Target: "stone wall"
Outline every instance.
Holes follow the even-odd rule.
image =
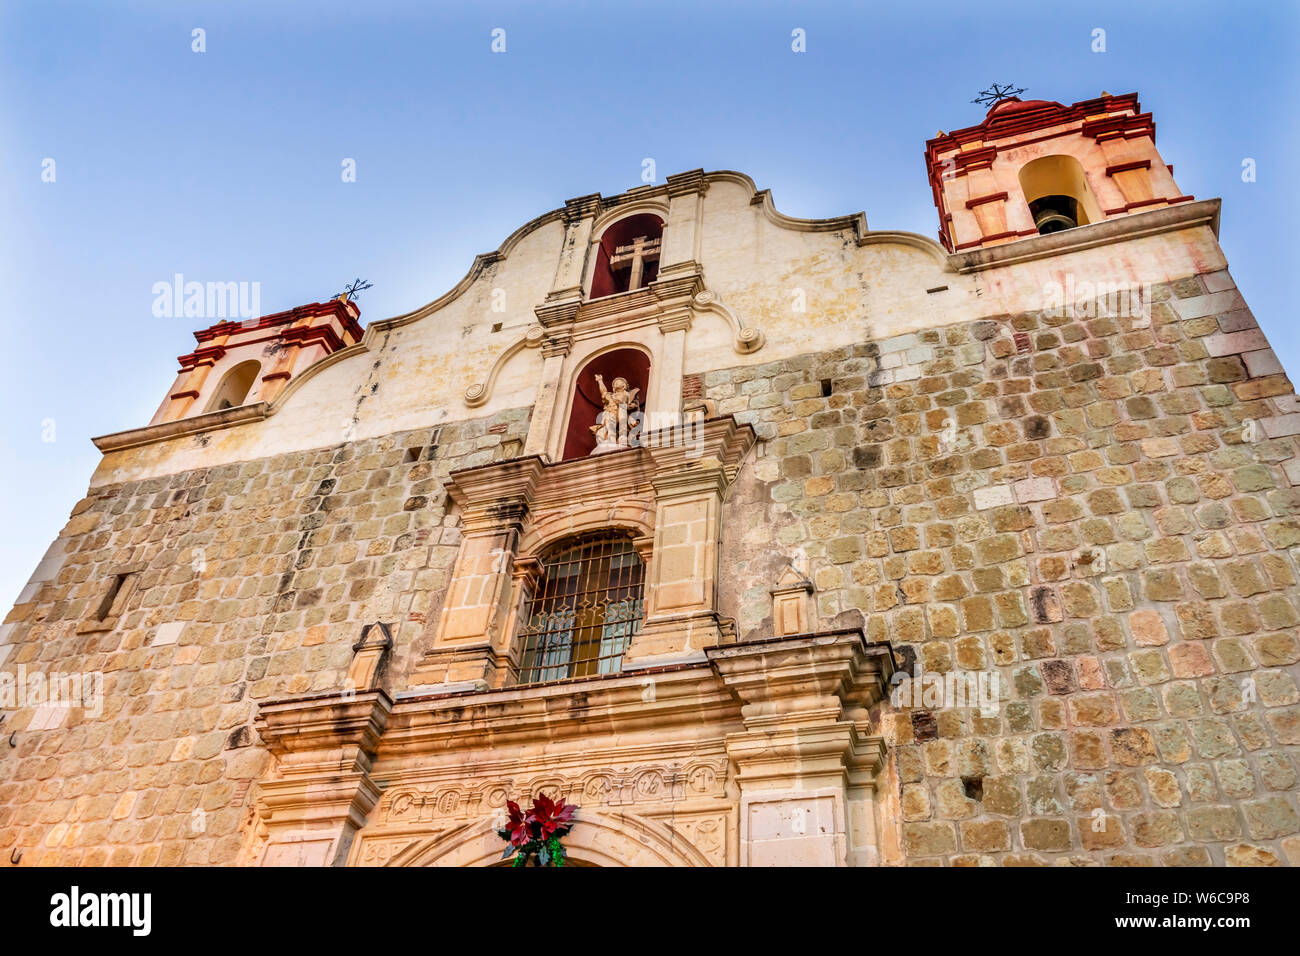
[[[1149,321],[1090,315],[1010,314],[703,377],[704,393],[720,411],[754,423],[765,441],[734,493],[724,522],[722,606],[746,637],[771,634],[769,589],[792,556],[815,585],[818,626],[861,623],[872,640],[888,640],[911,670],[996,672],[1004,700],[990,717],[970,708],[879,708],[893,776],[881,801],[901,808],[900,846],[883,846],[887,860],[927,864],[1267,864],[1300,862],[1296,792],[1300,721],[1297,562],[1300,557],[1296,444],[1300,404],[1225,271],[1156,286]]]
[[[378,620],[393,624],[395,673],[404,673],[427,620],[435,618],[460,539],[456,518],[446,514],[443,481],[450,470],[493,461],[503,440],[525,437],[528,408],[477,420],[96,489],[76,506],[33,597],[11,611],[0,639],[0,671],[104,673],[103,715],[95,719],[81,709],[28,707],[10,713],[0,729],[17,744],[0,755],[0,850],[23,850],[23,864],[120,865],[232,863],[237,859],[252,804],[250,790],[268,761],[251,725],[260,701],[340,688],[363,624]],[[86,629],[115,573],[135,567],[139,577],[115,628],[97,631]]]
[[[716,411],[753,423],[761,440],[725,504],[720,602],[743,640],[771,635],[771,589],[790,560],[814,582],[816,627],[860,625],[913,672],[998,674],[1002,699],[993,714],[945,706],[879,707],[876,716],[890,746],[880,831],[885,863],[1300,863],[1296,752],[1300,739],[1296,492],[1300,404],[1224,271],[1157,286],[1150,320],[1020,312],[702,375],[700,385]],[[502,441],[526,437],[527,408],[476,420],[92,489],[0,632],[0,670],[103,671],[104,716],[92,719],[77,709],[22,708],[2,724],[17,744],[0,757],[0,852],[22,848],[26,863],[235,863],[266,757],[251,726],[258,702],[339,688],[362,626],[378,619],[395,625],[394,687],[403,687],[429,622],[435,620],[459,542],[458,517],[445,511],[444,480],[451,470],[493,460]],[[136,575],[113,629],[88,628],[115,573]]]

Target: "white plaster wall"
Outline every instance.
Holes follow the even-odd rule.
[[[948,260],[936,244],[913,237],[859,243],[851,226],[816,232],[816,226],[773,221],[745,183],[730,174],[712,181],[704,201],[700,257],[706,284],[745,326],[756,326],[767,336],[764,347],[745,356],[734,351],[732,331],[722,317],[701,312],[687,336],[685,373],[756,364],[983,317],[1044,307],[1043,286],[1072,274],[1091,282],[1158,282],[1225,267],[1216,239],[1205,225],[965,275],[945,270]],[[462,397],[469,384],[485,381],[494,362],[536,321],[533,310],[551,290],[563,242],[564,224],[555,216],[545,217],[511,237],[493,262],[449,302],[369,327],[363,345],[328,359],[290,384],[266,419],[107,454],[92,479],[92,486],[162,475],[488,415],[505,409],[532,406],[542,367],[541,349],[523,348],[504,365],[486,404],[470,409]],[[492,312],[493,289],[505,290],[505,312]],[[796,290],[802,290],[805,312],[793,310]]]

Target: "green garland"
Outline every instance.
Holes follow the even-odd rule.
[[[520,847],[511,868],[521,867],[527,865],[528,860],[536,857],[538,866],[547,866],[560,867],[565,865],[565,856],[564,849],[558,835],[553,835],[544,842],[534,841]]]

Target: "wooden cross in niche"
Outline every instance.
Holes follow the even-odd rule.
[[[630,266],[630,272],[627,291],[641,288],[646,264],[657,262],[660,256],[661,238],[652,238],[643,236],[635,239],[630,244],[616,247],[609,261],[610,270],[616,272]]]

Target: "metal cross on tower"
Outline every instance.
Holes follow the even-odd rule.
[[[343,291],[332,298],[340,299],[346,302],[359,296],[360,292],[365,290],[371,288],[371,282],[357,278],[354,282],[346,286]]]
[[[1025,92],[1024,88],[1018,88],[1011,84],[1000,84],[994,83],[988,89],[984,90],[970,102],[986,106],[991,106],[1006,98],[1018,95]]]

